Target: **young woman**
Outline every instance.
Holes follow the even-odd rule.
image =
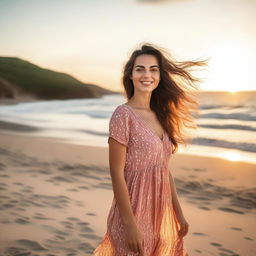
[[[177,151],[178,143],[186,144],[186,139],[185,127],[196,128],[192,115],[192,110],[197,110],[198,104],[189,94],[189,88],[196,88],[195,83],[201,81],[190,74],[187,69],[193,66],[201,66],[207,63],[203,61],[174,62],[165,50],[150,44],[145,44],[140,48],[134,51],[123,69],[123,83],[127,98],[127,102],[116,107],[111,117],[109,125],[109,161],[114,197],[107,221],[107,231],[98,247],[94,251],[93,256],[188,256],[187,252],[183,245],[183,238],[188,232],[189,225],[184,216],[179,202],[174,182],[169,165],[169,161],[172,155]]]

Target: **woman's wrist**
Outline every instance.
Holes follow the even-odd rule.
[[[179,200],[174,200],[173,205],[174,210],[177,217],[182,218],[184,218],[184,216],[180,205],[178,201]]]
[[[136,223],[135,218],[131,216],[132,217],[126,217],[122,218],[122,219],[124,226],[129,226],[137,224]]]

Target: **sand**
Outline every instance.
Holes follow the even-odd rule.
[[[106,231],[106,223],[113,196],[111,181],[108,166],[108,149],[103,147],[97,147],[74,145],[48,138],[42,138],[6,133],[6,129],[0,131],[0,211],[0,255],[69,255],[92,255],[92,251],[98,245]],[[178,153],[171,158],[171,170],[173,174],[183,213],[189,224],[189,232],[184,238],[184,244],[190,256],[203,255],[227,255],[256,256],[256,165],[242,162],[232,162],[216,158],[183,155]]]

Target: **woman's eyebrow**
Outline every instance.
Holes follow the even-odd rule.
[[[153,65],[151,66],[150,67],[150,68],[155,67],[159,68],[159,66],[157,65]],[[144,68],[144,66],[142,65],[137,65],[134,67],[139,67]]]

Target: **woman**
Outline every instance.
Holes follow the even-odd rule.
[[[179,203],[175,186],[169,166],[170,157],[177,151],[178,143],[187,144],[183,128],[188,127],[196,128],[192,116],[192,109],[197,110],[198,104],[189,94],[189,87],[195,88],[194,82],[202,81],[195,78],[186,70],[191,67],[206,65],[203,61],[174,62],[165,50],[150,44],[144,44],[141,48],[134,51],[124,68],[123,77],[123,83],[128,101],[116,107],[111,117],[109,125],[109,160],[114,196],[112,204],[107,221],[107,231],[102,241],[94,252],[93,256],[133,256],[137,255],[150,256],[188,256],[183,244],[183,238],[188,232],[189,225],[184,216]]]

